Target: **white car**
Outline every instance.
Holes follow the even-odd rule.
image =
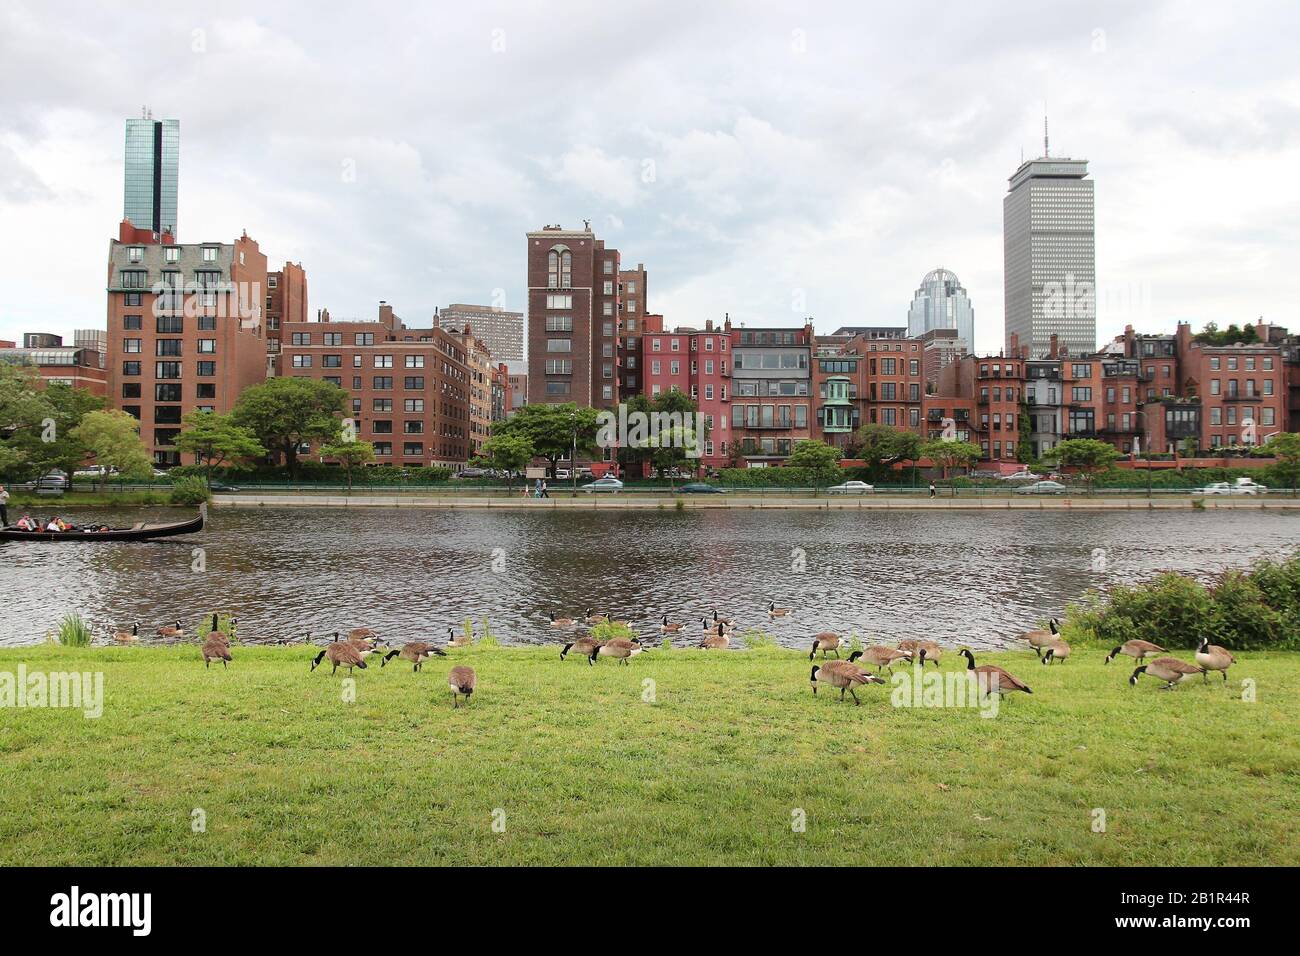
[[[117,474],[117,468],[107,469],[101,465],[91,465],[81,469],[74,471],[74,478],[93,478],[97,479],[103,477],[106,473],[111,476]]]
[[[835,486],[830,487],[826,490],[828,494],[865,494],[874,492],[874,486],[868,483],[856,480],[851,480]]]
[[[1011,474],[999,476],[1001,480],[1010,481],[1041,481],[1043,477],[1028,470],[1024,470]]]
[[[610,477],[602,477],[588,484],[580,486],[580,489],[587,493],[607,491],[614,492],[620,492],[623,488],[623,482],[618,479]]]
[[[1227,482],[1216,482],[1199,489],[1194,489],[1192,494],[1209,495],[1255,495],[1268,492],[1265,486],[1255,484],[1251,479],[1239,479],[1235,485]]]

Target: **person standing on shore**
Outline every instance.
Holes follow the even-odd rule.
[[[929,484],[929,497],[932,499],[936,497],[936,488],[935,484],[932,480]]]
[[[9,525],[9,519],[7,509],[7,504],[10,496],[4,485],[0,484],[0,528]]]
[[[547,481],[543,478],[541,481],[541,497],[545,498],[549,498],[549,490]]]

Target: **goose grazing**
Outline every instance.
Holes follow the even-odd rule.
[[[553,610],[549,613],[550,626],[565,629],[575,627],[576,621],[572,618],[557,618]]]
[[[347,666],[350,676],[355,666],[365,670],[367,666],[361,652],[349,642],[334,640],[321,651],[313,661],[311,667],[312,672],[327,656],[333,666],[331,674],[335,674],[339,666]]]
[[[700,649],[719,649],[724,650],[729,646],[730,638],[723,625],[719,623],[715,633],[707,635],[699,645]]]
[[[178,619],[173,626],[166,625],[156,628],[156,634],[160,636],[169,637],[181,636],[183,633],[181,623]]]
[[[849,691],[853,698],[855,705],[861,705],[854,689],[856,685],[863,685],[872,683],[885,684],[884,678],[871,674],[863,668],[848,661],[836,660],[812,667],[810,678],[814,695],[818,684],[823,683],[840,689],[840,699],[843,700],[845,690]]]
[[[907,646],[910,642],[913,646],[911,653],[918,654],[922,667],[928,662],[933,662],[938,669],[943,650],[936,642],[928,640],[916,640],[911,642],[907,641],[900,642],[899,650],[909,651]]]
[[[1129,680],[1130,685],[1135,686],[1139,675],[1146,673],[1165,682],[1164,689],[1172,690],[1175,685],[1205,672],[1203,667],[1191,664],[1172,657],[1162,657],[1140,665],[1135,669]]]
[[[604,622],[606,619],[606,615],[595,614],[593,608],[587,607],[585,614],[585,622],[589,624],[598,624]]]
[[[1021,635],[1022,639],[1026,640],[1035,652],[1036,656],[1041,657],[1043,649],[1054,640],[1059,633],[1059,621],[1055,618],[1051,618],[1048,629],[1039,629],[1028,631]]]
[[[458,707],[460,697],[463,696],[466,700],[467,705],[476,687],[477,679],[475,671],[471,667],[464,665],[458,665],[451,668],[448,677],[448,685],[451,690],[454,708]]]
[[[472,641],[472,635],[464,632],[457,634],[454,628],[448,627],[448,645],[454,647],[467,647],[471,645]]]
[[[228,643],[225,637],[218,632],[212,632],[204,643],[201,650],[206,669],[210,664],[211,660],[221,660],[224,670],[232,659]]]
[[[446,656],[445,652],[428,642],[407,642],[401,650],[391,650],[381,658],[381,668],[385,666],[387,662],[396,656],[413,663],[413,672],[421,670],[424,661],[433,655]]]
[[[1212,670],[1219,671],[1222,675],[1223,681],[1227,682],[1227,670],[1230,665],[1236,662],[1234,657],[1225,647],[1210,644],[1208,639],[1203,639],[1195,655],[1195,659],[1203,669],[1203,677],[1208,682],[1208,671]]]
[[[593,654],[604,642],[588,635],[580,637],[576,640],[564,646],[560,654],[560,659],[564,660],[571,650],[582,657],[591,658]]]
[[[352,641],[363,640],[373,642],[378,641],[378,635],[374,630],[368,627],[360,627],[352,629],[348,633],[348,639]]]
[[[849,658],[849,662],[856,662],[860,657],[877,667],[878,674],[882,667],[889,669],[892,674],[892,664],[901,660],[912,661],[912,656],[911,652],[880,646],[874,646],[861,651],[854,651]]]
[[[991,694],[996,693],[1002,695],[1013,692],[1022,691],[1028,694],[1032,694],[1032,690],[1021,681],[1002,668],[995,665],[988,665],[976,666],[973,655],[969,649],[962,648],[959,653],[967,658],[967,672],[976,675],[979,682],[987,687],[986,693]]]
[[[1059,638],[1046,646],[1042,659],[1043,665],[1050,665],[1053,660],[1059,660],[1063,661],[1068,658],[1071,652],[1070,646],[1065,642]]]
[[[666,633],[676,633],[681,631],[684,626],[682,623],[670,623],[667,615],[665,614],[662,619],[660,630]]]
[[[121,643],[129,643],[139,641],[139,623],[134,621],[130,631],[120,631],[112,632],[111,636],[114,641]]]
[[[594,648],[589,657],[589,664],[594,665],[597,656],[610,656],[618,659],[621,664],[626,665],[629,658],[641,653],[643,649],[638,639],[613,638]]]
[[[347,644],[364,657],[376,652],[376,647],[377,639],[349,636],[341,639],[338,631],[333,632],[333,641]]]
[[[834,652],[837,659],[839,658],[838,648],[841,644],[841,636],[832,632],[821,632],[814,635],[812,648],[808,659],[811,661],[818,650],[822,652],[823,659],[828,651]]]
[[[1132,657],[1141,662],[1146,656],[1158,653],[1164,653],[1165,649],[1155,644],[1144,640],[1134,639],[1128,641],[1121,645],[1114,648],[1105,658],[1104,663],[1109,664],[1116,656],[1123,654]]]
[[[782,607],[777,607],[774,602],[770,602],[768,610],[769,617],[775,618],[780,617],[785,617],[791,615],[791,609]]]

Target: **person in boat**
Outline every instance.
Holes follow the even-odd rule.
[[[15,527],[19,530],[26,531],[34,531],[38,530],[36,523],[29,515],[24,514],[19,519]]]

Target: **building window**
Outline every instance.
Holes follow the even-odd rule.
[[[389,376],[375,376],[372,380],[372,388],[376,390],[391,390],[393,387],[393,378]]]
[[[296,354],[292,356],[292,368],[312,368],[312,355]]]
[[[196,397],[199,399],[216,399],[216,387],[215,383],[197,383],[196,388]]]
[[[564,294],[549,294],[546,298],[546,308],[552,310],[568,310],[572,309],[572,295]]]
[[[546,332],[572,332],[573,327],[572,318],[569,316],[546,316]]]
[[[215,354],[216,350],[216,339],[198,339],[198,354]]]
[[[164,248],[164,261],[167,263],[175,263],[179,262],[180,256],[180,248],[175,246],[169,246]]]
[[[567,339],[547,339],[547,352],[571,352],[571,340]]]
[[[216,363],[212,361],[199,361],[197,364],[197,375],[204,377],[208,377],[215,376],[216,372]]]
[[[354,344],[358,346],[370,346],[374,344],[374,333],[355,333],[354,338]]]
[[[393,368],[393,355],[375,355],[373,358],[373,368]]]
[[[217,247],[202,247],[201,258],[203,262],[215,262],[217,259]]]
[[[126,353],[140,353],[142,350],[142,340],[137,338],[128,338],[123,340],[123,351]]]
[[[373,443],[374,452],[377,457],[391,457],[392,453],[392,443],[386,442],[377,442]]]
[[[423,390],[425,386],[425,380],[424,376],[406,376],[404,379],[404,390]]]
[[[425,407],[424,399],[413,399],[409,398],[404,400],[404,411],[410,413],[423,412]]]
[[[156,362],[155,379],[179,379],[181,376],[181,362]]]
[[[124,361],[122,374],[125,376],[137,376],[141,375],[141,363],[138,361]]]

